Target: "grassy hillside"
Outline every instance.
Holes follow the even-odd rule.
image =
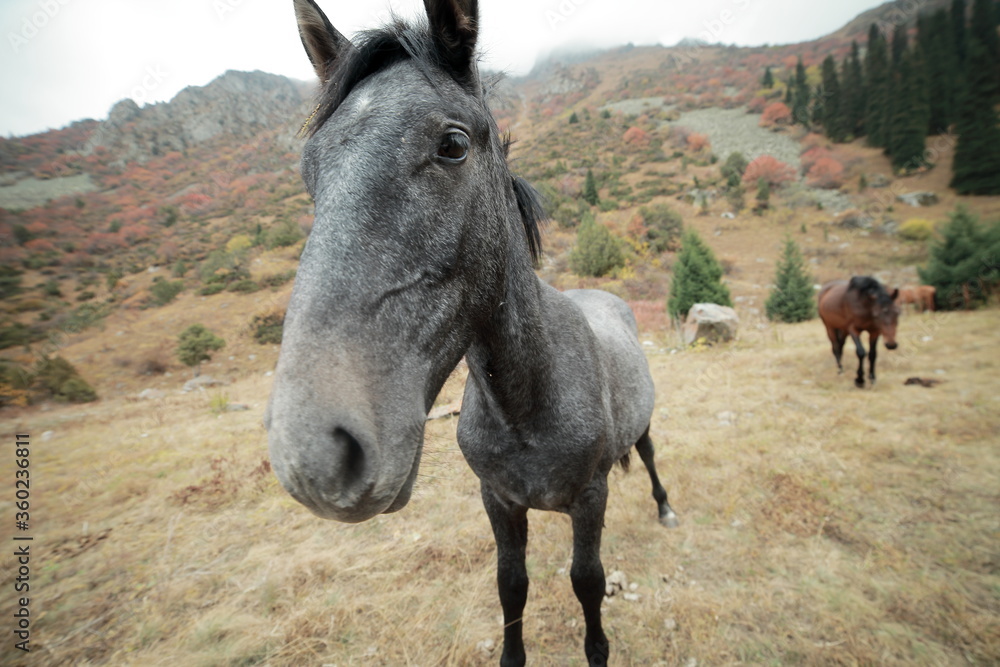
[[[1000,472],[995,342],[1000,310],[906,316],[900,328],[901,349],[881,354],[880,384],[874,391],[855,391],[849,373],[838,377],[820,323],[752,327],[731,347],[679,350],[658,342],[647,347],[658,391],[653,427],[658,463],[682,526],[672,531],[659,527],[644,471],[613,472],[603,555],[608,571],[620,570],[634,586],[632,601],[618,593],[605,604],[614,664],[835,664],[988,664],[1000,660],[996,549]],[[456,448],[454,418],[429,422],[425,458],[412,503],[402,512],[353,526],[321,521],[288,497],[268,471],[262,413],[271,382],[262,364],[246,364],[241,341],[230,341],[240,363],[223,361],[209,369],[233,380],[222,388],[143,401],[125,396],[86,406],[4,413],[3,432],[28,430],[34,435],[32,513],[40,559],[32,585],[34,664],[196,665],[245,664],[494,664],[502,635],[492,536],[479,502],[477,482]],[[525,622],[528,652],[537,664],[583,664],[581,617],[567,574],[571,549],[568,519],[551,513],[532,513],[528,561],[532,582]],[[460,369],[447,384],[440,403],[459,397],[464,375]],[[943,380],[933,389],[902,385],[909,375]],[[223,412],[226,401],[246,403],[249,411]],[[11,572],[11,555],[4,555],[4,576]]]

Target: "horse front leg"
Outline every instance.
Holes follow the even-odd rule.
[[[828,337],[831,343],[832,351],[836,361],[838,369],[838,374],[843,374],[842,357],[843,348],[846,338],[846,331],[827,326]]]
[[[570,574],[574,592],[582,606],[586,625],[585,651],[590,667],[607,665],[609,653],[609,644],[602,627],[601,608],[606,584],[603,566],[600,559],[600,545],[608,492],[606,477],[598,475],[578,498],[570,510],[573,532],[573,559]]]
[[[508,503],[501,499],[483,483],[481,489],[483,503],[492,527],[497,548],[497,578],[498,590],[504,618],[504,642],[500,662],[501,667],[522,667],[526,661],[523,639],[523,611],[526,603],[529,581],[525,563],[528,529],[527,508]]]
[[[863,370],[864,366],[864,360],[866,356],[866,352],[861,340],[860,333],[851,331],[850,334],[855,344],[859,363],[857,374],[855,381],[856,388],[864,388],[864,374]]]
[[[635,447],[648,472],[652,485],[652,494],[657,503],[660,523],[667,527],[673,528],[679,526],[677,517],[668,502],[668,496],[658,477],[654,461],[654,447],[649,435],[649,426],[644,433],[636,443]]]
[[[874,388],[876,381],[875,367],[877,354],[877,342],[879,338],[879,333],[874,334],[870,333],[869,348],[869,371],[870,387]]]

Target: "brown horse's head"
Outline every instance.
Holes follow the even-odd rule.
[[[901,310],[897,300],[899,296],[899,289],[894,289],[892,293],[887,293],[884,288],[873,294],[869,292],[866,296],[872,300],[872,317],[879,326],[880,331],[885,339],[885,345],[888,350],[895,350],[898,346],[896,339],[896,333],[899,315]]]

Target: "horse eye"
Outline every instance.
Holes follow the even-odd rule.
[[[469,137],[463,132],[459,130],[451,130],[443,136],[437,150],[437,156],[449,162],[461,162],[467,157],[470,141]]]

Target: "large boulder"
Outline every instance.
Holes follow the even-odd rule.
[[[683,337],[686,344],[690,344],[702,338],[708,342],[723,342],[732,340],[736,335],[738,329],[739,319],[733,308],[709,303],[701,303],[693,305],[688,314],[682,329]]]

